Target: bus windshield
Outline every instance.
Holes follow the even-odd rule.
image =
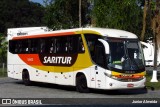
[[[109,61],[108,68],[109,68],[112,70],[129,71],[131,70],[133,71],[140,70],[144,69],[144,59],[141,47],[139,42],[137,41],[139,40],[130,40],[124,39],[126,40],[110,40],[108,41],[110,46],[110,50]]]

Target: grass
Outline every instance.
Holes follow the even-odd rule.
[[[5,67],[4,70],[1,68],[0,69],[0,77],[7,77],[7,69]]]
[[[160,76],[159,74],[157,78],[159,82],[150,82],[152,78],[152,75],[146,75],[147,80],[146,81],[146,86],[150,87],[154,87],[155,90],[160,90],[160,82],[159,84],[160,80]]]

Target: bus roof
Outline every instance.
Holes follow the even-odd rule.
[[[84,33],[96,34],[108,37],[119,38],[136,38],[138,37],[134,34],[130,32],[122,30],[115,29],[103,28],[98,28],[94,27],[88,28],[78,28],[62,30],[53,31],[49,30],[43,30],[48,28],[47,27],[43,27],[43,29],[39,27],[27,27],[25,28],[14,28],[8,29],[8,39],[10,39],[17,38],[15,39],[30,38],[32,36],[33,38],[38,36],[39,37],[45,37],[55,35],[59,35],[76,34],[82,33],[86,34]]]
[[[130,32],[122,30],[115,29],[105,28],[85,28],[82,30],[90,30],[98,33],[103,36],[117,38],[138,38],[136,35]]]

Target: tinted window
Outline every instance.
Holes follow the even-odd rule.
[[[101,38],[101,36],[93,34],[85,34],[85,37],[87,42],[88,48],[90,52],[90,53],[91,56],[93,61],[95,58],[95,48],[99,38]]]
[[[43,38],[36,38],[32,39],[16,40],[10,40],[9,43],[9,50],[11,53],[18,54],[36,53],[54,53],[52,54],[59,53],[83,53],[84,51],[84,46],[82,40],[81,35],[70,35],[66,36],[55,37]]]

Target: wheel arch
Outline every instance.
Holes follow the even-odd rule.
[[[86,79],[87,83],[87,87],[89,87],[89,76],[83,72],[78,72],[75,77],[75,84],[76,86],[76,81],[79,76],[84,75]]]
[[[27,69],[25,67],[22,71],[22,74],[24,72],[28,72],[29,73]]]

